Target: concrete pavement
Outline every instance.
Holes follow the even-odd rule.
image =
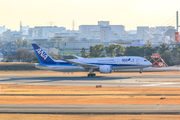
[[[24,114],[180,114],[180,105],[13,105],[9,104],[1,105],[0,103],[0,113],[6,113],[13,114],[17,113]]]
[[[25,75],[23,76],[0,76],[0,84],[11,84],[30,85],[56,85],[63,86],[92,86],[99,85],[108,86],[119,87],[117,86],[126,87],[180,87],[180,75],[135,75],[128,75],[130,76],[124,75],[119,75],[113,76],[109,75],[105,76],[99,76],[91,78],[89,78],[85,76],[76,76],[72,75],[66,76],[36,76],[38,75],[31,76]]]

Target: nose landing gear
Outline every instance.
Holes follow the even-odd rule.
[[[142,69],[140,69],[140,75],[142,73]]]

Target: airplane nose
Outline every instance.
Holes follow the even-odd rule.
[[[152,63],[151,62],[147,63],[150,65],[148,66],[152,66]]]

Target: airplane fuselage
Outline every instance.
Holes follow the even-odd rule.
[[[105,65],[111,66],[112,70],[127,69],[142,69],[146,67],[150,67],[152,64],[144,58],[140,57],[129,56],[127,57],[119,57],[101,58],[97,58],[79,59],[72,59],[68,61],[71,61],[81,63],[89,65],[94,65],[99,67]],[[40,69],[50,70],[66,72],[76,72],[83,71],[87,71],[90,69],[85,69],[84,67],[76,65],[60,60],[56,60],[55,63],[49,64],[39,63],[41,64],[36,64],[36,67]],[[98,71],[98,67],[96,70],[96,68],[93,70]]]

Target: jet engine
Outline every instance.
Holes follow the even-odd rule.
[[[112,67],[109,65],[103,65],[99,67],[99,72],[102,73],[111,73],[112,71]]]

